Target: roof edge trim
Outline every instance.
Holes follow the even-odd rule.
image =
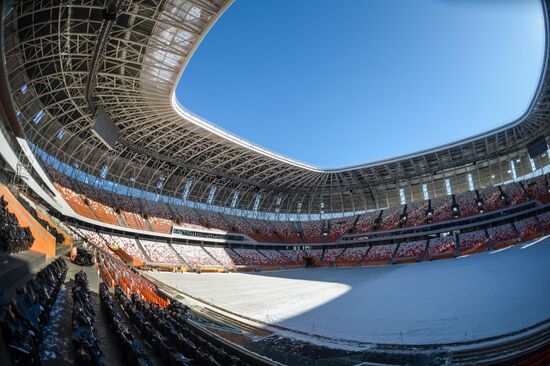
[[[412,158],[429,153],[433,153],[491,135],[520,124],[529,117],[539,99],[547,72],[549,57],[549,23],[547,6],[545,0],[540,0],[544,29],[543,59],[538,83],[531,101],[524,113],[516,119],[489,130],[451,142],[422,150],[370,162],[336,168],[324,169],[281,154],[245,139],[233,133],[226,130],[184,107],[176,97],[176,89],[187,66],[194,53],[217,20],[225,13],[234,0],[230,0],[220,10],[207,26],[204,33],[200,36],[181,68],[171,91],[171,103],[176,113],[186,120],[229,141],[272,159],[314,172],[325,173],[337,173],[366,168]]]

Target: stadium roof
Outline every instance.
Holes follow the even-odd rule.
[[[467,175],[471,174],[477,188],[510,180],[510,160],[518,161],[517,170],[528,172],[520,166],[529,165],[525,147],[535,138],[549,135],[550,92],[547,72],[548,26],[545,27],[545,58],[539,86],[529,110],[518,120],[482,134],[442,146],[399,157],[345,168],[325,170],[285,157],[242,139],[208,122],[179,105],[175,97],[176,85],[189,60],[209,30],[232,2],[223,0],[148,0],[140,1],[120,0],[98,1],[88,0],[56,1],[36,0],[28,2],[15,2],[13,8],[5,8],[3,25],[5,65],[15,111],[28,141],[55,158],[88,173],[127,186],[180,198],[187,186],[189,200],[234,209],[264,212],[313,214],[355,212],[399,204],[404,194],[407,202],[423,201],[427,188],[431,197],[447,196],[449,188],[454,193],[467,190],[469,186]],[[111,150],[92,132],[96,111],[101,108],[105,110],[121,132],[116,146]],[[548,16],[547,0],[542,1],[546,25]]]

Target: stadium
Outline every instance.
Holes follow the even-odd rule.
[[[341,168],[323,169],[264,148],[212,123],[182,106],[175,89],[194,53],[233,2],[229,0],[2,0],[0,83],[0,197],[0,326],[0,365],[550,365],[550,151],[547,143],[550,132],[550,91],[547,0],[539,1],[544,20],[544,59],[536,90],[526,112],[515,120],[470,137],[404,155]]]

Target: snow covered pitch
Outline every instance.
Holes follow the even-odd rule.
[[[304,332],[333,338],[365,342],[405,344],[427,344],[461,342],[496,336],[520,330],[550,318],[550,238],[522,244],[499,251],[468,256],[461,258],[411,264],[371,267],[306,269],[266,272],[255,274],[235,274],[152,273],[154,277],[183,292],[243,316]]]

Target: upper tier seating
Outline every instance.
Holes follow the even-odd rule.
[[[119,225],[121,224],[119,220],[115,211],[110,207],[102,204],[92,199],[88,198],[84,198],[84,202],[91,210],[97,219],[106,223],[114,225]]]
[[[248,219],[248,220],[256,233],[257,241],[266,242],[281,242],[281,239],[275,231],[272,225],[268,221],[252,219]]]
[[[381,227],[383,230],[387,230],[397,228],[398,226],[400,217],[402,213],[403,208],[400,206],[399,207],[395,207],[389,208],[385,210],[382,212]]]
[[[535,178],[528,180],[523,183],[528,195],[531,199],[535,199],[539,200],[543,202],[550,202],[550,195],[549,188],[547,182],[547,176],[540,176]]]
[[[152,230],[156,232],[168,234],[172,232],[172,228],[174,224],[171,220],[159,217],[153,216],[149,216],[149,221],[151,225]]]
[[[153,201],[126,196],[121,196],[84,184],[60,174],[49,168],[48,172],[52,175],[60,192],[77,213],[89,218],[116,225],[121,225],[140,230],[150,230],[162,233],[170,233],[174,224],[195,230],[203,230],[207,229],[221,233],[234,232],[240,233],[260,242],[289,243],[301,244],[306,243],[334,242],[344,235],[351,233],[366,233],[372,231],[380,219],[378,230],[395,229],[401,224],[400,220],[403,213],[403,206],[389,208],[382,211],[374,211],[363,214],[325,220],[303,221],[272,221],[241,217],[199,210],[180,205],[171,204],[161,201]],[[499,187],[489,187],[479,191],[479,197],[484,201],[483,208],[486,212],[525,202],[528,198],[550,201],[546,175],[520,183],[512,183]],[[416,226],[426,224],[428,207],[432,212],[432,222],[452,220],[452,212],[453,196],[447,196],[407,205],[405,226]],[[454,195],[461,218],[479,214],[476,191]]]
[[[459,211],[460,217],[467,217],[477,215],[479,212],[476,202],[477,198],[476,193],[472,191],[473,192],[465,192],[461,194],[456,196],[458,207],[459,205]]]
[[[278,235],[282,240],[282,242],[287,243],[296,244],[301,243],[300,233],[297,229],[295,223],[288,221],[275,221],[271,223]]]
[[[340,218],[335,218],[328,221],[330,229],[329,233],[325,241],[328,242],[333,242],[340,238],[343,235],[348,233],[352,228],[354,223],[358,216],[354,215]]]
[[[67,188],[56,183],[54,183],[58,191],[62,194],[64,198],[75,212],[80,215],[92,219],[96,219],[95,215],[91,211],[90,209],[84,202],[78,194],[68,188]]]
[[[450,220],[453,218],[451,207],[453,202],[451,195],[446,197],[442,197],[431,200],[431,206],[433,213],[432,218],[432,222],[440,222]]]
[[[323,221],[305,221],[300,223],[305,241],[307,243],[319,243],[322,241],[321,236]]]
[[[370,212],[362,214],[359,217],[356,224],[356,228],[355,232],[360,233],[365,233],[371,231],[376,219],[380,213],[380,211],[373,211],[375,212]]]
[[[501,193],[498,187],[491,186],[479,191],[479,195],[484,202],[483,205],[484,212],[488,212],[498,210],[504,208],[504,202],[501,198]]]
[[[511,182],[513,183],[506,184],[501,186],[503,191],[507,197],[509,205],[514,205],[526,202],[528,200],[528,196],[522,185],[519,183]]]
[[[230,225],[225,221],[220,213],[214,212],[201,211],[197,211],[199,214],[202,222],[204,226],[210,229],[219,230],[225,232],[231,231]]]
[[[406,226],[418,226],[426,224],[427,217],[426,213],[429,207],[429,201],[424,201],[420,203],[412,204],[408,205],[407,210],[407,217]]]

